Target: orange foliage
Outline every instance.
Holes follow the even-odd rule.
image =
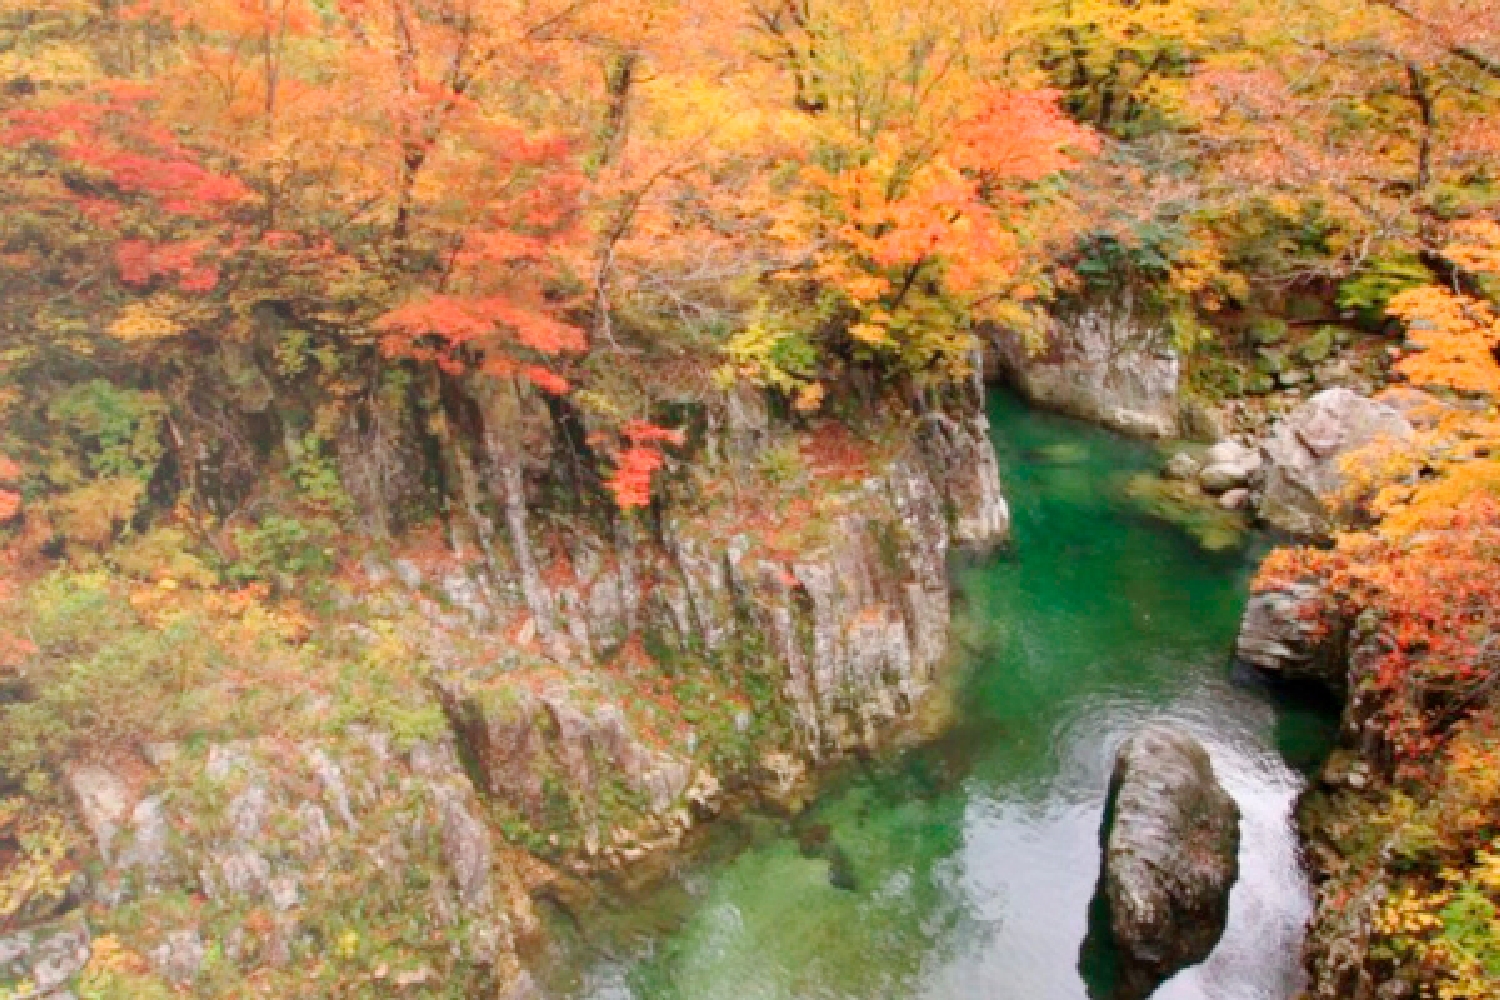
[[[1492,394],[1500,392],[1500,365],[1494,352],[1500,347],[1500,315],[1489,301],[1433,285],[1404,291],[1392,299],[1388,311],[1407,324],[1410,337],[1422,350],[1401,360],[1397,368],[1415,383]],[[1475,221],[1457,227],[1458,240],[1443,249],[1446,257],[1472,275],[1500,279],[1500,225],[1487,221]]]

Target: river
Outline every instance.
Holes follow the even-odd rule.
[[[1107,997],[1111,974],[1107,949],[1079,962],[1099,873],[1101,817],[1113,753],[1121,739],[1146,720],[1167,719],[1191,729],[1208,748],[1217,773],[1242,810],[1241,878],[1233,890],[1227,933],[1206,963],[1183,971],[1157,991],[1159,1000],[1287,1000],[1298,982],[1298,951],[1310,901],[1289,816],[1293,800],[1333,734],[1327,708],[1280,698],[1231,666],[1229,655],[1259,541],[1209,554],[1179,528],[1149,518],[1126,493],[1128,476],[1159,467],[1157,449],[1077,422],[1029,410],[1004,393],[990,399],[994,433],[1013,510],[1015,543],[1009,551],[957,567],[960,676],[955,720],[937,741],[844,771],[797,821],[752,815],[728,822],[662,886],[599,907],[568,951],[569,970],[553,988],[583,1000],[1078,1000]]]

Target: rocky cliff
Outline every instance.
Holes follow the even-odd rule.
[[[86,752],[62,769],[77,814],[90,832],[92,862],[64,900],[25,929],[0,937],[0,979],[60,1000],[87,964],[92,989],[228,995],[251,981],[322,982],[311,995],[328,995],[354,976],[380,990],[419,989],[431,996],[525,996],[531,987],[518,953],[537,930],[529,895],[562,878],[629,863],[677,843],[737,789],[791,802],[812,766],[885,739],[913,716],[938,679],[950,632],[947,557],[954,547],[996,545],[1008,532],[1008,512],[977,394],[854,435],[832,420],[797,428],[772,420],[755,398],[726,399],[696,426],[706,470],[639,518],[610,517],[558,500],[568,456],[538,397],[448,410],[475,424],[447,437],[442,462],[458,502],[441,529],[384,537],[415,477],[359,475],[377,446],[350,449],[344,479],[365,485],[372,543],[331,591],[336,631],[309,644],[351,659],[331,671],[331,698],[308,676],[295,730],[288,717],[231,714],[236,740],[161,739],[158,726]],[[145,956],[145,964],[107,965],[113,954]],[[370,698],[387,706],[368,723]],[[315,663],[304,636],[300,662]]]
[[[1166,438],[1193,433],[1192,420],[1183,421],[1183,403],[1179,396],[1181,365],[1164,325],[1153,320],[1128,292],[1109,297],[1075,303],[1058,309],[1051,319],[1043,350],[1035,353],[1022,337],[1007,331],[993,331],[992,342],[999,373],[1034,404],[1097,423],[1130,435]]]

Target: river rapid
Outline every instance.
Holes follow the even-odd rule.
[[[1170,719],[1197,734],[1242,813],[1241,876],[1232,893],[1228,930],[1211,957],[1162,985],[1159,1000],[1287,1000],[1297,987],[1299,946],[1311,903],[1289,815],[1293,801],[1333,736],[1328,706],[1290,701],[1233,668],[1229,654],[1260,542],[1209,554],[1180,529],[1148,517],[1127,494],[1128,477],[1160,466],[1157,449],[1074,421],[1033,411],[997,392],[990,413],[1014,518],[1012,549],[956,567],[959,607],[955,626],[961,669],[953,723],[932,743],[847,769],[794,821],[752,814],[720,824],[709,844],[649,892],[612,898],[568,932],[548,991],[585,1000],[1082,1000],[1108,997],[1113,970],[1108,948],[1085,947],[1099,872],[1101,820],[1113,752],[1123,738],[1146,720]]]

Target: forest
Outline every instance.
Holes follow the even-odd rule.
[[[1286,386],[1284,356],[1353,337],[1380,381],[1442,402],[1411,442],[1370,447],[1350,466],[1338,532],[1272,554],[1256,586],[1323,582],[1307,620],[1356,622],[1369,669],[1356,692],[1383,791],[1338,820],[1343,870],[1356,887],[1388,884],[1368,943],[1368,969],[1442,1000],[1493,997],[1500,985],[1500,414],[1500,4],[1474,0],[0,0],[0,935],[75,910],[91,852],[69,768],[134,762],[128,784],[145,782],[137,748],[271,736],[312,740],[374,726],[408,746],[467,725],[505,692],[452,696],[434,662],[494,659],[496,644],[520,651],[519,687],[579,670],[564,581],[582,573],[571,539],[583,531],[609,551],[678,543],[687,509],[720,538],[746,531],[772,562],[837,535],[843,514],[821,491],[868,476],[922,427],[966,413],[997,335],[1045,353],[1057,317],[1082,303],[1125,297],[1164,332],[1190,394],[1209,403],[1265,399]],[[493,989],[516,975],[477,945],[436,946],[392,889],[358,918],[309,916],[313,936],[210,959],[191,988],[146,957],[161,928],[206,906],[190,892],[111,903],[76,986],[77,997],[478,995],[471,970]],[[804,725],[749,663],[764,651],[749,638],[700,676],[663,653],[630,602],[601,684],[636,684],[663,718],[710,690],[727,773]],[[509,580],[527,620],[434,649],[413,619],[351,610],[347,592],[370,598],[367,552],[482,563]],[[555,862],[582,839],[550,779],[529,805],[486,805],[514,885],[527,884],[531,853]],[[773,442],[747,463],[723,437],[748,399]],[[275,942],[282,913],[259,906],[233,917]],[[443,981],[391,989],[388,971],[433,966]],[[808,589],[789,569],[765,588]],[[636,788],[610,808],[643,814]],[[2,984],[0,998],[54,995]],[[324,903],[361,889],[329,881]]]

